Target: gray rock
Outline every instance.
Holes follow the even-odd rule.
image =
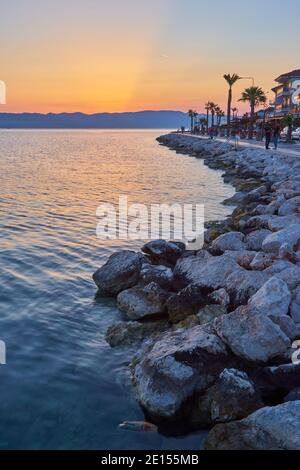
[[[246,236],[245,241],[248,250],[251,250],[258,251],[262,249],[262,244],[266,237],[271,234],[271,231],[266,229],[260,229],[262,230],[258,230],[251,232]]]
[[[270,218],[268,222],[268,228],[273,232],[277,232],[282,230],[292,225],[300,223],[300,216],[293,215],[291,216],[284,216],[280,217],[278,216]]]
[[[119,322],[116,324],[109,327],[106,333],[105,339],[111,347],[130,346],[146,339],[160,334],[168,329],[169,325],[167,321],[163,320],[159,320],[154,322],[142,322],[144,323],[133,321]]]
[[[300,324],[300,286],[298,286],[293,292],[292,297],[292,301],[290,311],[290,313],[295,323]]]
[[[275,407],[266,407],[257,411],[241,421],[217,425],[210,432],[203,447],[208,450],[300,450],[300,428],[299,424],[300,406],[300,401],[289,402]]]
[[[118,308],[122,311],[132,320],[138,320],[150,316],[164,313],[166,309],[166,303],[169,297],[169,293],[160,288],[156,283],[151,283],[144,287],[135,287],[121,292],[117,298]]]
[[[288,243],[283,243],[285,244],[282,244],[279,250],[279,258],[285,260],[289,261],[291,263],[296,264],[297,262],[298,261],[296,252],[293,249]]]
[[[214,322],[214,327],[218,335],[231,350],[235,355],[247,361],[255,363],[266,362],[273,358],[286,355],[291,345],[291,341],[284,333],[279,326],[266,316],[252,312],[248,307],[240,307],[233,313],[217,318]]]
[[[237,265],[236,258],[230,254],[226,253],[221,256],[213,257],[204,250],[202,250],[198,255],[185,257],[179,259],[175,267],[174,274],[175,280],[179,283],[187,285],[192,283],[196,283],[211,290],[217,290],[226,286],[228,276],[235,271],[241,272],[243,270]]]
[[[278,254],[281,246],[285,243],[288,243],[291,247],[296,248],[300,239],[300,224],[294,224],[284,229],[267,236],[263,242],[262,247],[263,251]]]
[[[265,272],[273,276],[273,275],[278,274],[290,268],[293,268],[294,266],[293,264],[285,260],[276,259],[275,255],[269,254],[271,253],[267,253],[264,255],[269,256],[276,260],[267,268],[266,267]]]
[[[280,279],[286,283],[288,287],[291,291],[295,289],[299,284],[300,286],[300,267],[296,266],[293,266],[283,270],[275,275],[276,278]]]
[[[214,240],[211,246],[211,252],[218,254],[222,254],[226,251],[241,251],[246,249],[246,245],[244,242],[245,237],[243,233],[239,232],[229,232],[220,236]]]
[[[226,288],[231,298],[233,304],[237,307],[237,306],[246,304],[251,296],[252,296],[270,279],[270,275],[264,271],[249,271],[244,269],[240,269],[242,270],[236,271],[229,275],[226,281]]]
[[[184,243],[171,241],[167,242],[166,240],[154,240],[156,241],[151,241],[145,244],[142,248],[143,253],[149,255],[151,259],[157,260],[164,259],[170,262],[175,264],[177,260],[185,251],[185,247]]]
[[[272,397],[279,394],[282,396],[283,393],[287,394],[296,387],[300,387],[300,364],[294,364],[291,362],[288,364],[284,364],[279,366],[265,367],[255,370],[251,377],[255,383],[263,397],[267,398],[271,396]]]
[[[281,216],[291,215],[295,213],[300,213],[300,196],[297,196],[297,197],[290,199],[283,203],[279,209],[278,213],[280,217]]]
[[[163,266],[156,266],[149,264],[143,264],[141,271],[141,278],[145,283],[149,283],[154,282],[163,288],[168,290],[172,288],[173,278],[173,273],[171,269],[167,267]]]
[[[275,315],[287,315],[289,311],[290,304],[292,299],[291,293],[286,283],[280,279],[274,277],[268,281],[257,291],[255,295],[251,297],[248,304],[252,307],[256,308],[261,311],[266,315],[270,314]]]
[[[268,268],[273,265],[275,257],[271,254],[270,253],[258,252],[257,254],[251,262],[250,265],[250,269],[258,271],[262,271]]]
[[[224,369],[216,383],[207,393],[211,399],[211,421],[214,423],[224,423],[237,420],[244,418],[258,409],[263,407],[264,405],[261,398],[258,393],[253,382],[251,381],[246,373],[235,369]]]
[[[223,369],[234,362],[222,341],[208,330],[206,326],[197,326],[190,329],[178,330],[171,333],[166,333],[161,336],[160,340],[141,352],[140,357],[136,362],[133,373],[133,378],[138,400],[148,413],[156,417],[170,418],[177,414],[185,401],[195,393],[204,392],[215,380]]]
[[[178,322],[184,319],[190,315],[196,314],[200,308],[206,304],[207,294],[202,286],[197,284],[190,284],[185,288],[178,293],[171,296],[168,300],[166,305],[169,319],[172,323]]]
[[[115,296],[120,292],[136,285],[139,279],[142,265],[145,261],[145,257],[141,254],[130,251],[124,250],[111,255],[107,262],[94,273],[93,279],[102,295]]]
[[[197,317],[200,325],[201,325],[213,322],[215,318],[227,314],[227,310],[225,306],[219,305],[207,305],[207,306],[203,308],[198,312]]]

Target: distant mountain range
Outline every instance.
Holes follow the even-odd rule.
[[[19,129],[89,129],[124,129],[128,128],[147,129],[176,129],[182,126],[188,128],[190,124],[190,120],[187,114],[179,111],[143,111],[139,112],[109,113],[88,114],[78,113],[45,114],[31,113],[0,113],[0,128]]]

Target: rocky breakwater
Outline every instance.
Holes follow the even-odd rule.
[[[300,449],[300,366],[295,359],[295,346],[300,338],[300,159],[253,148],[236,151],[228,144],[198,139],[188,136],[172,134],[158,138],[159,142],[177,151],[203,158],[210,167],[224,170],[224,180],[234,185],[237,191],[232,199],[224,202],[238,206],[229,218],[221,222],[208,224],[203,249],[196,252],[187,250],[183,244],[161,240],[147,243],[139,253],[124,251],[116,253],[93,276],[101,294],[116,296],[119,307],[124,313],[124,321],[110,327],[106,336],[112,347],[136,344],[136,354],[131,366],[133,383],[137,398],[144,410],[147,418],[160,426],[171,422],[184,424],[186,429],[210,429],[205,445],[205,449]]]

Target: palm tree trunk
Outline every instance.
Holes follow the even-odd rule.
[[[230,137],[231,119],[231,112],[232,94],[232,89],[230,86],[228,94],[228,100],[227,117],[227,135],[228,139]]]
[[[207,119],[206,132],[208,136],[209,122],[209,111],[207,108]]]
[[[212,110],[212,129],[214,126],[214,113]]]
[[[250,126],[249,139],[251,140],[253,139],[254,131],[254,122],[255,110],[255,106],[252,102],[251,105],[251,111]]]

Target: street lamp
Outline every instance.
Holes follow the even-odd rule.
[[[243,79],[252,80],[252,85],[254,88],[255,81],[254,77],[240,77],[240,79]]]

